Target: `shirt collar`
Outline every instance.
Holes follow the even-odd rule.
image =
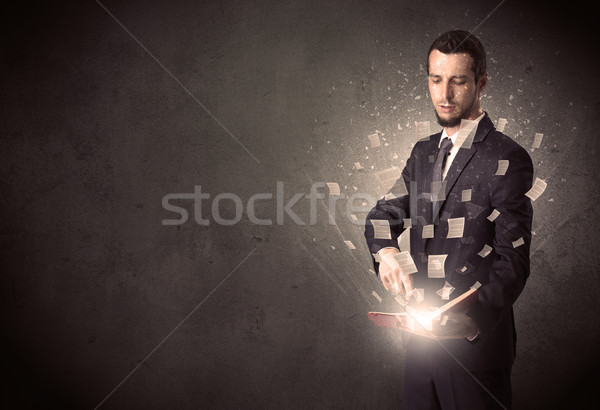
[[[450,138],[453,144],[455,144],[458,133],[458,132],[455,133],[451,136],[448,135],[445,129],[443,129],[442,134],[438,143],[438,149],[441,145],[441,141],[445,138]],[[478,124],[485,115],[484,111],[479,117],[474,120]]]

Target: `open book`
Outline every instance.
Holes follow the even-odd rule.
[[[458,312],[467,309],[469,306],[478,301],[478,295],[477,288],[473,287],[461,295],[440,307],[433,310],[427,314],[431,319],[443,317],[447,312]],[[368,316],[376,325],[381,327],[404,328],[410,325],[411,320],[410,313],[405,312],[395,313],[373,312],[369,312]]]

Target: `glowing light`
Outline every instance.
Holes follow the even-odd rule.
[[[433,331],[433,323],[434,315],[430,312],[423,309],[417,310],[409,306],[406,307],[407,317],[407,325],[411,330],[415,331],[415,322],[417,325],[416,330],[419,330],[419,327],[427,331]]]

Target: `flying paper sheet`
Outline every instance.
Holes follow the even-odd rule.
[[[374,230],[374,238],[377,239],[391,239],[391,237],[389,221],[385,220],[371,220]]]
[[[472,191],[472,189],[465,189],[467,190],[462,190],[461,195],[461,202],[466,202],[471,201]]]
[[[341,195],[340,194],[340,188],[338,184],[333,182],[327,182],[326,184],[328,187],[330,191],[330,195],[337,196]]]
[[[534,201],[540,197],[545,190],[547,186],[546,182],[536,177],[536,179],[532,187],[525,195]]]
[[[476,132],[478,124],[477,121],[462,119],[461,122],[459,131],[455,141],[454,146],[460,147],[462,149],[470,149],[472,145]]]
[[[380,145],[379,135],[376,133],[368,135],[371,145],[372,148],[379,147]]]
[[[441,298],[443,300],[449,300],[450,295],[455,289],[451,284],[446,281],[443,287],[437,291],[436,292]]]
[[[513,248],[516,248],[524,244],[524,239],[522,237],[517,240],[513,242],[512,241]]]
[[[461,238],[463,235],[465,220],[464,216],[459,218],[448,218],[448,233],[447,238]]]
[[[397,167],[393,166],[393,167],[380,171],[374,173],[380,185],[383,189],[386,192],[390,190],[401,175],[401,170]],[[408,194],[407,190],[402,182],[397,189],[402,192],[394,192],[395,195],[399,196],[403,196]]]
[[[486,244],[483,248],[483,249],[477,254],[483,258],[487,257],[491,252],[493,249],[492,247]]]
[[[361,164],[359,162],[355,162],[354,165],[355,169],[357,170],[361,170],[362,168]]]
[[[372,291],[372,295],[381,303],[382,302],[382,298],[374,291]]]
[[[444,315],[440,323],[441,326],[445,326],[449,316],[448,315]]]
[[[411,274],[417,272],[417,269],[411,256],[409,252],[403,251],[404,252],[396,253],[392,254],[394,258],[397,262],[403,274]]]
[[[433,238],[434,236],[434,225],[432,224],[428,225],[423,226],[422,237],[423,238]]]
[[[442,201],[446,199],[445,190],[446,184],[446,180],[442,180],[444,181],[432,181],[431,184],[431,201],[434,202]]]
[[[543,137],[543,134],[541,133],[535,133],[534,137],[534,141],[532,145],[532,148],[540,148]]]
[[[501,213],[497,210],[495,208],[487,218],[489,221],[493,222],[500,214]]]
[[[496,172],[495,175],[505,175],[507,170],[508,170],[509,164],[509,160],[498,160],[498,167]]]
[[[413,289],[409,294],[411,298],[415,298],[415,300],[419,303],[421,303],[424,299],[424,289],[422,288],[413,288]]]
[[[465,202],[465,207],[467,211],[469,219],[477,218],[479,214],[485,210],[485,207],[476,204],[472,202]]]
[[[430,127],[430,123],[429,121],[419,122],[415,121],[416,136],[419,140],[424,138],[428,138],[431,134]]]
[[[507,119],[501,118],[498,119],[498,124],[496,128],[496,130],[500,132],[504,132],[505,126],[507,123]]]
[[[403,225],[404,229],[406,229],[411,228],[412,224],[411,223],[411,218],[403,218]]]
[[[396,295],[394,298],[401,306],[405,306],[409,303],[402,297],[403,296],[399,294],[400,295]]]
[[[428,278],[445,278],[445,273],[444,266],[447,255],[428,255]]]
[[[344,240],[344,243],[347,245],[349,249],[353,250],[357,249],[356,248],[352,242],[348,240]]]
[[[402,232],[398,238],[398,245],[400,250],[402,251],[406,251],[410,253],[410,231],[411,230],[407,229]]]

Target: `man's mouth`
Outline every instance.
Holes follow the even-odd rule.
[[[447,113],[452,112],[455,108],[455,106],[453,105],[439,105],[440,111],[443,113]]]

